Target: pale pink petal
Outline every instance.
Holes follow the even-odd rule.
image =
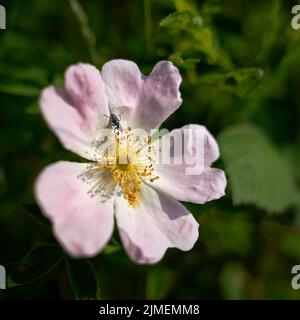
[[[43,90],[40,100],[41,111],[50,128],[52,129],[66,149],[70,150],[88,159],[92,159],[90,145],[99,130],[104,126],[105,122],[104,114],[109,115],[107,98],[103,82],[99,71],[93,66],[86,64],[80,64],[71,66],[66,70],[65,81],[66,90],[50,86]]]
[[[163,256],[168,247],[175,247],[185,251],[190,250],[198,238],[198,229],[199,225],[192,215],[186,210],[184,206],[174,199],[163,194],[158,193],[144,184],[142,188],[137,208],[129,207],[126,201],[122,198],[117,199],[115,208],[116,220],[124,247],[132,260],[141,264],[149,264],[158,262]]]
[[[101,72],[102,77],[105,84],[109,101],[109,104],[111,108],[126,106],[131,108],[135,108],[141,92],[145,77],[141,73],[138,67],[134,62],[125,60],[118,59],[116,60],[112,60],[103,65]]]
[[[99,70],[95,67],[89,64],[79,63],[79,64],[70,66],[66,71],[65,76],[65,88],[72,102],[82,117],[85,121],[85,126],[89,128],[92,133],[95,133],[99,128],[103,127],[103,114],[109,115],[108,100],[105,90],[105,86],[101,77]]]
[[[199,203],[204,203],[211,200],[218,199],[225,195],[226,179],[224,172],[220,169],[210,168],[209,165],[219,157],[219,149],[215,140],[205,127],[198,125],[188,125],[176,130],[176,132],[182,139],[182,147],[175,152],[174,142],[177,140],[170,139],[170,153],[171,155],[169,164],[158,164],[155,168],[155,174],[160,178],[151,183],[152,187],[159,191],[163,191],[180,201]],[[199,174],[189,174],[188,169],[195,167],[195,161],[200,159],[202,157]],[[174,135],[175,130],[162,137],[162,148],[166,147],[165,139]],[[196,133],[197,129],[200,134],[201,142],[196,140]],[[197,142],[200,147],[198,153],[196,152]],[[185,133],[187,139],[183,137]]]
[[[122,113],[125,106],[125,114],[123,118],[128,121],[129,125],[136,127],[134,128],[154,129],[160,126],[162,122],[168,118],[181,104],[182,100],[180,95],[179,88],[181,81],[181,77],[178,70],[171,62],[165,61],[158,62],[148,77],[143,76],[136,64],[130,61],[122,60],[112,60],[105,64],[102,69],[102,76],[106,86],[111,110],[115,112]]]
[[[177,68],[170,62],[166,61],[158,62],[149,76],[145,81],[142,94],[141,95],[134,115],[141,127],[141,128],[152,129],[159,127],[182,103],[181,95],[179,89],[182,79]]]
[[[182,158],[183,154],[181,153],[184,152],[184,158],[186,163],[193,163],[196,156],[202,158],[202,163],[204,167],[210,166],[212,163],[218,159],[220,154],[218,145],[215,139],[210,133],[205,126],[194,124],[189,124],[177,129],[172,130],[171,132],[163,136],[161,139],[170,139],[170,152],[174,157],[178,157]],[[173,151],[177,149],[173,146],[176,139],[169,138],[175,136],[175,133],[177,137],[181,135],[182,147],[178,154]],[[198,153],[196,151],[197,146],[198,148],[199,146]],[[164,147],[164,140],[161,147]]]
[[[97,255],[105,246],[112,235],[114,223],[113,210],[113,202],[109,200],[104,202],[99,196],[92,198],[88,195],[88,184],[85,183],[77,176],[84,171],[87,165],[82,163],[75,163],[62,161],[51,165],[45,168],[38,178],[35,187],[35,195],[37,202],[42,210],[43,214],[51,220],[53,224],[54,233],[57,239],[68,253],[72,256],[77,257],[87,257]]]
[[[78,154],[86,158],[91,159],[91,157],[87,156],[87,153],[91,153],[89,149],[90,139],[91,137],[88,130],[85,128],[83,119],[75,108],[71,105],[68,97],[65,92],[65,90],[51,86],[43,90],[40,100],[41,111],[48,125],[55,133],[65,148]]]
[[[183,165],[165,165],[156,167],[156,174],[160,177],[151,184],[151,186],[158,191],[163,191],[176,199],[180,201],[189,202],[200,204],[223,197],[225,195],[226,179],[224,172],[219,169],[206,167],[200,175],[186,175],[186,167]]]

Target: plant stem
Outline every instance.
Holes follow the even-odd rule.
[[[144,12],[145,30],[145,34],[147,50],[148,54],[151,55],[153,51],[153,45],[152,28],[152,24],[151,5],[151,0],[144,0]]]
[[[78,0],[68,0],[72,11],[77,20],[79,24],[82,35],[86,43],[89,53],[91,59],[94,64],[97,64],[99,58],[97,50],[96,42],[96,38],[94,33],[90,27],[87,14],[86,13],[81,5]]]

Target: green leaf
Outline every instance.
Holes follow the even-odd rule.
[[[188,11],[192,13],[193,15],[197,15],[198,13],[196,6],[190,1],[186,0],[173,0],[175,6],[178,12],[179,11]]]
[[[161,21],[159,25],[161,26],[159,27],[166,27],[179,29],[184,27],[192,21],[193,17],[193,16],[190,12],[186,11],[181,11],[183,12],[179,12],[173,13],[168,16],[162,20]]]
[[[220,90],[239,97],[242,98],[253,98],[259,95],[260,91],[260,85],[263,78],[264,73],[262,69],[256,68],[245,68],[243,69],[238,69],[225,73],[212,73],[201,77],[200,82],[211,85],[216,87]]]
[[[63,252],[57,245],[53,244],[43,244],[31,250],[20,262],[16,263],[16,266],[14,270],[8,277],[8,288],[24,285],[30,283],[43,277],[51,272],[58,264],[61,260],[63,256]]]
[[[147,274],[146,287],[146,299],[152,300],[155,299],[164,299],[167,295],[171,286],[171,274],[167,269],[162,266],[158,265],[150,267],[150,268]]]
[[[213,42],[213,38],[212,31],[208,28],[201,28],[198,30],[193,32],[194,34],[194,36],[197,42],[196,48],[199,48],[197,49],[207,53],[208,55],[212,55],[212,57],[215,53],[215,50]]]
[[[43,225],[49,228],[51,228],[51,224],[49,220],[43,216],[37,204],[33,203],[27,203],[29,204],[24,204],[23,206],[26,211],[34,220]]]
[[[182,54],[178,53],[171,55],[169,58],[174,64],[182,68],[184,68],[188,70],[191,70],[195,68],[196,64],[200,62],[200,59],[190,58],[185,58]]]
[[[196,32],[195,36],[197,39],[197,32],[202,32],[200,31],[204,30],[203,25],[203,19],[202,17],[198,15],[194,16],[191,12],[187,11],[182,11],[180,12],[176,12],[169,15],[160,22],[160,27],[163,27],[172,28],[176,30],[183,30],[187,31],[192,35]]]
[[[227,173],[232,190],[233,201],[235,205],[242,204],[253,204],[270,212],[281,212],[294,204],[297,195],[297,191],[293,175],[292,175],[289,164],[277,151],[264,133],[257,128],[249,125],[238,125],[227,129],[220,134],[219,139]]]
[[[79,300],[83,299],[86,300],[96,300],[100,299],[100,290],[97,277],[94,269],[91,263],[87,259],[83,260],[73,260],[69,258],[67,260],[68,274],[71,285],[76,299]]]

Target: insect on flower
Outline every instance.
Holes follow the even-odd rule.
[[[114,130],[115,133],[116,129],[118,131],[122,131],[122,127],[120,122],[121,120],[121,115],[120,113],[119,118],[115,113],[111,113],[110,116],[109,116],[105,114],[103,115],[107,117],[108,117]]]

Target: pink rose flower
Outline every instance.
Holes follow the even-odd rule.
[[[124,247],[131,259],[138,263],[155,263],[159,261],[170,246],[186,251],[192,248],[198,237],[198,224],[192,215],[179,201],[193,202],[199,204],[222,197],[226,186],[226,179],[223,171],[209,167],[219,156],[218,144],[204,126],[196,125],[189,125],[177,130],[187,130],[194,131],[200,129],[204,132],[203,169],[199,175],[186,175],[186,164],[160,164],[145,156],[136,145],[128,143],[129,163],[125,165],[113,161],[97,162],[95,155],[95,144],[104,127],[103,115],[118,114],[125,108],[124,118],[132,128],[156,129],[182,104],[179,88],[181,77],[177,68],[169,61],[162,61],[157,64],[149,76],[142,75],[136,64],[125,60],[112,60],[105,64],[100,72],[92,65],[80,63],[69,67],[66,72],[64,89],[48,86],[41,94],[40,105],[43,116],[64,147],[89,160],[89,164],[60,161],[45,168],[37,179],[35,186],[35,197],[44,215],[52,221],[55,236],[66,251],[73,257],[89,257],[97,255],[106,245],[111,237],[116,223]],[[117,137],[123,133],[111,131]],[[129,136],[130,129],[123,131]]]

